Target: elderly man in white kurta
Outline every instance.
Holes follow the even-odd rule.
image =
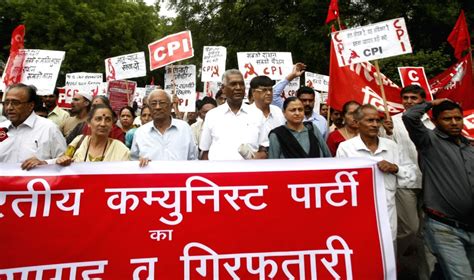
[[[218,107],[213,109],[207,113],[199,146],[200,150],[203,151],[202,159],[207,160],[238,160],[254,158],[265,158],[267,153],[258,150],[263,147],[265,141],[264,122],[264,115],[260,110],[242,102],[245,95],[245,87],[243,77],[239,70],[231,69],[224,73],[222,92],[228,97],[226,103]]]
[[[359,125],[359,135],[340,144],[335,157],[366,157],[378,160],[378,169],[383,172],[388,213],[394,245],[397,235],[397,218],[395,198],[397,186],[402,185],[414,184],[415,176],[414,170],[415,166],[407,162],[400,153],[400,149],[394,141],[384,138],[378,136],[379,129],[381,124],[379,115],[376,108],[368,103],[360,107],[355,111],[354,116]]]

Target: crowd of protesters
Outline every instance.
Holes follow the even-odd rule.
[[[184,114],[177,111],[176,99],[163,89],[152,90],[139,112],[127,106],[114,113],[107,97],[80,92],[74,95],[69,113],[57,106],[58,91],[46,96],[37,96],[35,87],[17,83],[7,88],[2,102],[3,114],[0,120],[0,163],[21,163],[21,168],[27,170],[49,164],[66,166],[76,162],[120,161],[134,160],[143,168],[152,161],[165,160],[233,160],[343,157],[359,157],[374,158],[383,175],[389,220],[396,253],[399,257],[416,250],[418,259],[420,279],[444,279],[474,279],[474,147],[461,133],[463,122],[462,108],[456,103],[446,99],[427,102],[424,90],[418,86],[407,86],[400,93],[405,112],[387,119],[372,105],[348,101],[339,112],[323,104],[320,113],[315,110],[316,91],[308,87],[301,86],[294,97],[283,98],[281,93],[288,82],[302,75],[306,65],[298,63],[287,77],[276,84],[265,75],[252,78],[247,94],[242,73],[234,69],[225,71],[221,87],[215,98],[207,97],[197,101],[196,112]]]

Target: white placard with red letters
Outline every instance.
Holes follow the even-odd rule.
[[[201,81],[204,82],[209,81],[220,82],[222,78],[222,74],[224,73],[226,66],[226,59],[227,51],[225,47],[217,46],[204,46],[203,51],[202,66],[201,77]]]
[[[244,80],[248,81],[257,76],[264,75],[269,77],[274,80],[279,80],[284,79],[286,75],[292,71],[293,65],[292,56],[290,52],[238,52],[237,54],[239,69],[244,76]]]

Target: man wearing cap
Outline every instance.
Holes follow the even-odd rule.
[[[90,110],[92,98],[91,94],[81,92],[74,94],[71,105],[71,116],[67,118],[64,122],[61,127],[61,131],[66,138],[69,134],[78,124],[86,121],[88,113]]]
[[[47,164],[48,160],[52,160],[62,154],[66,148],[66,143],[57,126],[51,121],[36,115],[33,110],[37,99],[36,88],[22,84],[16,84],[9,87],[6,93],[6,99],[2,102],[8,120],[0,122],[0,162],[5,163],[21,163],[22,169],[28,170],[40,165]]]
[[[55,87],[53,94],[42,96],[42,100],[44,104],[48,111],[48,113],[47,118],[55,123],[59,128],[69,116],[68,112],[58,107],[57,104],[58,99],[59,95],[59,90]]]

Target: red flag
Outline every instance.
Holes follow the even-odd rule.
[[[338,66],[337,59],[333,44],[331,42],[330,67],[330,74],[328,100],[329,105],[336,110],[341,110],[345,102],[353,100],[363,104],[371,104],[378,108],[379,111],[384,112],[383,100],[381,96],[380,89],[376,78],[377,74],[375,68],[371,63],[367,62],[341,67]],[[400,88],[382,73],[382,81],[387,100],[387,103],[390,114],[395,114],[403,112],[404,108],[401,104],[400,92]]]
[[[332,21],[337,19],[339,16],[338,0],[331,0],[328,10],[328,12],[326,20],[326,24]]]
[[[474,109],[474,85],[472,71],[472,63],[471,54],[467,53],[463,58],[443,72],[429,81],[432,92],[436,98],[448,98],[462,104],[463,110]]]
[[[4,82],[7,87],[13,84],[21,82],[21,77],[23,68],[24,58],[25,54],[19,51],[24,48],[25,25],[18,25],[12,33],[10,55],[5,68]]]
[[[467,25],[463,9],[461,12],[455,25],[453,29],[448,38],[448,41],[455,50],[455,57],[460,60],[462,56],[462,52],[468,50],[471,45],[470,40],[470,36]]]

